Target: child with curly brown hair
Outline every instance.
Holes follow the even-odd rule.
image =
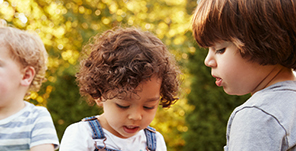
[[[7,23],[0,19],[0,150],[3,151],[11,150],[18,151],[52,151],[58,148],[59,143],[56,131],[50,114],[45,107],[36,106],[24,100],[24,97],[28,97],[30,91],[38,91],[42,83],[45,79],[45,74],[47,67],[46,65],[48,56],[45,48],[41,40],[37,35],[11,27],[7,27],[4,23]]]
[[[242,95],[249,94],[253,95],[246,102],[235,109],[228,120],[226,137],[227,141],[224,151],[296,151],[296,82],[293,72],[296,68],[296,0],[200,0],[193,16],[193,21],[192,26],[195,39],[200,46],[208,48],[208,53],[205,59],[205,65],[211,68],[211,74],[216,80],[216,85],[223,88],[226,93],[232,95]]]
[[[88,58],[82,61],[79,73],[77,75],[77,79],[81,94],[90,97],[90,101],[103,107],[104,113],[100,115],[87,118],[80,122],[70,125],[66,130],[62,139],[60,151],[92,151],[97,150],[120,151],[142,151],[146,150],[155,151],[166,151],[166,146],[163,136],[149,125],[154,118],[159,104],[163,107],[168,107],[177,100],[176,97],[179,85],[178,77],[179,71],[173,58],[163,43],[159,39],[149,32],[144,32],[139,29],[133,28],[120,28],[116,30],[109,30],[100,35],[99,34],[94,37],[91,43],[84,47],[85,52],[90,52]]]

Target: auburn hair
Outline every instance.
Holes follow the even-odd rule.
[[[161,98],[161,103],[163,107],[168,107],[175,101],[179,85],[178,77],[179,71],[174,59],[160,39],[159,39],[150,32],[144,32],[136,28],[117,28],[112,30],[108,30],[101,34],[94,36],[86,46],[82,50],[88,54],[86,58],[81,61],[80,69],[76,76],[79,88],[80,88],[80,93],[85,96],[90,96],[89,102],[93,104],[95,99],[106,99],[127,97],[128,94],[132,93],[136,93],[135,89],[141,82],[149,80],[152,76],[156,76],[162,80],[160,92]]]
[[[263,65],[268,65],[280,64],[286,67],[296,69],[296,1],[294,0],[201,0],[198,4],[193,16],[192,23],[193,35],[198,44],[202,47],[211,47],[215,42],[224,41],[231,41],[237,46],[242,56],[243,57]]]

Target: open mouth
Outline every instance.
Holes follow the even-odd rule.
[[[139,127],[137,126],[125,126],[123,127],[125,132],[130,133],[134,133],[138,131],[139,129]]]
[[[216,78],[215,84],[219,87],[222,86],[222,79],[217,77]]]

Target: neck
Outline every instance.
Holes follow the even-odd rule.
[[[16,113],[25,107],[25,102],[22,100],[21,100],[17,102],[9,103],[10,104],[3,106],[5,107],[0,107],[0,120],[4,119]]]
[[[296,80],[294,75],[291,69],[289,68],[284,67],[280,65],[275,65],[273,69],[269,72],[252,92],[251,94],[253,95],[256,92],[274,84],[279,82],[292,80]]]

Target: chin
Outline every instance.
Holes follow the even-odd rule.
[[[224,89],[225,90],[223,91],[229,95],[235,95],[240,96],[248,94],[249,93],[237,92],[235,91],[231,91]]]

